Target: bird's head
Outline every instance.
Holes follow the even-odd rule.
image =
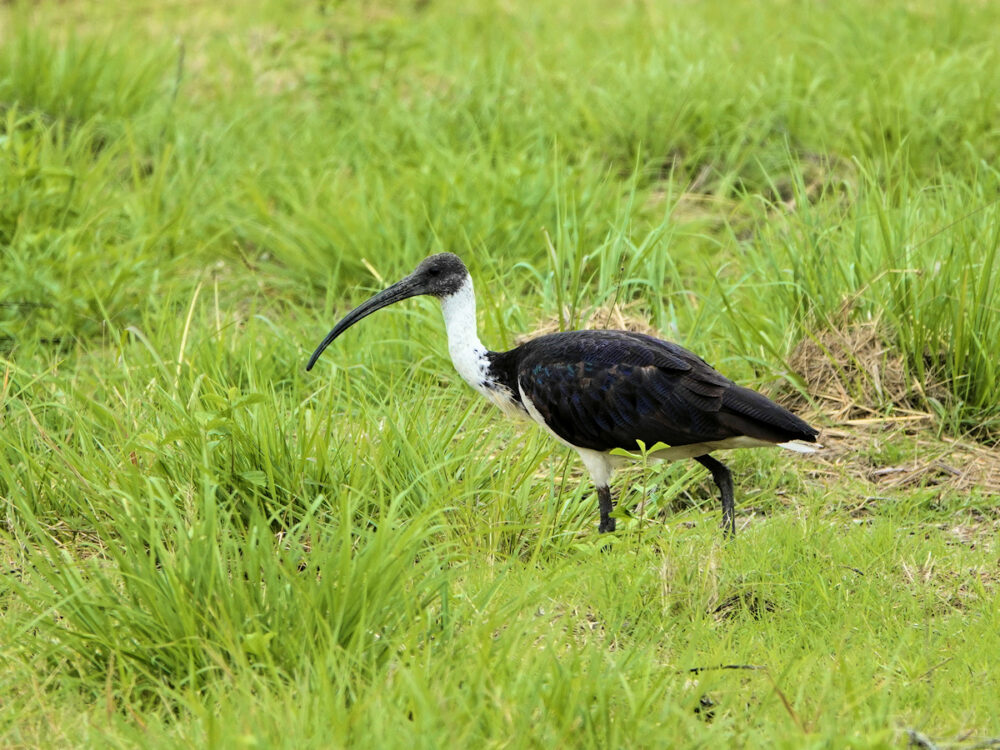
[[[380,309],[405,299],[420,295],[430,295],[442,300],[458,292],[469,277],[468,271],[459,257],[451,253],[440,253],[425,258],[412,273],[374,296],[351,311],[334,327],[310,357],[306,370],[310,370],[324,350],[345,330],[363,318]]]

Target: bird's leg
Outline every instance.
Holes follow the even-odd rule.
[[[616,528],[616,523],[615,519],[609,516],[613,509],[610,487],[607,485],[597,487],[597,489],[600,511],[600,518],[599,533],[614,532]]]
[[[706,453],[705,455],[696,456],[695,459],[711,472],[714,480],[719,489],[722,505],[722,527],[726,535],[735,537],[735,523],[734,494],[731,473],[727,467],[719,461]]]

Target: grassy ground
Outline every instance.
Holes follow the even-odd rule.
[[[465,2],[353,3],[160,1],[111,4],[84,1],[0,4],[0,552],[0,741],[4,746],[499,747],[1000,747],[1000,549],[998,543],[1000,400],[1000,57],[995,38],[1000,5],[944,2]],[[341,338],[308,375],[303,362],[343,311],[441,249],[462,254],[478,283],[481,337],[496,349],[546,327],[644,325],[697,351],[731,377],[782,398],[824,429],[825,451],[812,457],[762,452],[734,454],[740,535],[723,544],[712,483],[697,465],[637,468],[617,481],[620,503],[634,514],[612,539],[598,538],[596,501],[576,459],[536,430],[504,422],[452,372],[436,304],[420,299],[379,314]]]

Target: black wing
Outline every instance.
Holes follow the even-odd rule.
[[[503,355],[520,389],[556,434],[573,445],[603,451],[615,448],[635,449],[637,439],[650,446],[658,442],[676,446],[719,440],[744,435],[774,442],[815,439],[817,431],[793,414],[758,393],[732,383],[696,355],[675,344],[644,335],[618,331],[574,331],[539,337]]]

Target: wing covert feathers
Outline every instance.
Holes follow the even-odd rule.
[[[795,415],[759,393],[737,385],[720,374],[698,356],[676,344],[641,334],[617,331],[576,331],[545,335],[495,357],[494,366],[530,399],[549,427],[564,440],[576,446],[603,451],[615,448],[635,449],[637,439],[650,446],[658,442],[679,446],[746,436],[778,444],[794,440],[815,442],[817,431]]]

